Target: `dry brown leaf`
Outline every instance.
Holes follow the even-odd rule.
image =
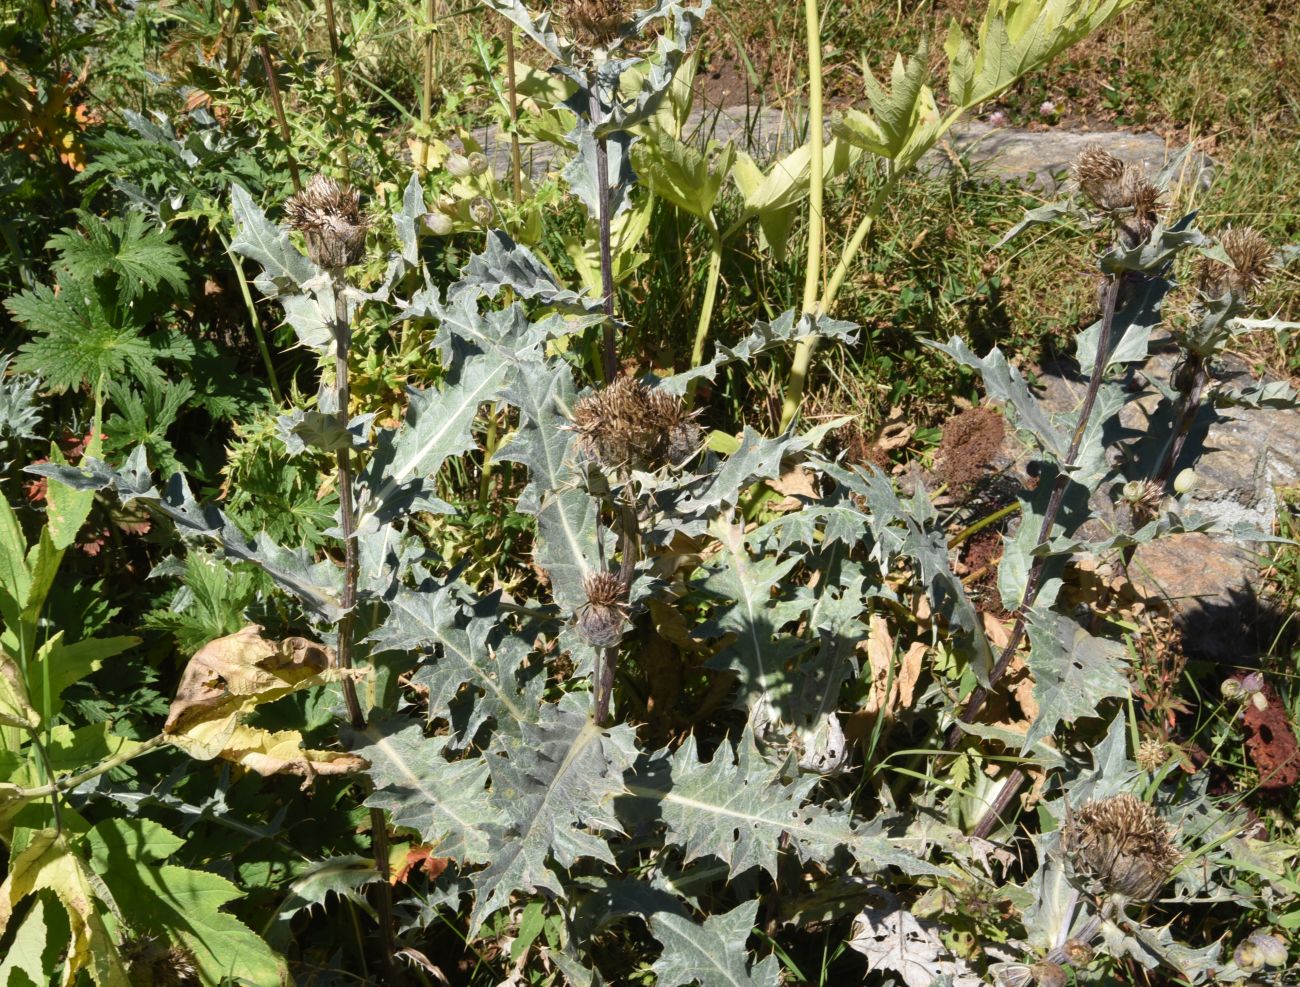
[[[243,719],[256,707],[302,688],[362,675],[360,671],[331,669],[331,651],[319,644],[297,636],[276,642],[261,637],[259,625],[250,625],[235,633],[209,642],[192,657],[182,676],[163,729],[170,742],[200,761],[221,757],[264,775],[289,772],[309,779],[318,774],[337,774],[360,770],[367,763],[357,756],[341,752],[303,749],[298,731],[272,732],[244,724]]]
[[[870,617],[865,648],[871,672],[871,687],[862,711],[873,716],[883,710],[887,716],[892,716],[900,709],[910,707],[913,701],[925,651],[925,645],[919,642],[913,643],[900,657],[895,668],[896,643],[883,616],[877,614]]]
[[[771,483],[773,490],[783,496],[782,500],[767,505],[767,509],[778,512],[788,512],[800,509],[807,500],[816,500],[818,496],[815,486],[814,474],[804,466],[797,466]]]

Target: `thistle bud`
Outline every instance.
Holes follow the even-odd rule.
[[[369,220],[360,210],[358,193],[346,185],[318,173],[311,179],[305,188],[286,202],[285,213],[290,226],[304,235],[310,259],[319,266],[331,270],[338,270],[357,263],[362,260]]]
[[[435,202],[435,209],[449,216],[454,216],[458,212],[459,204],[455,198],[445,194],[438,196]]]
[[[1068,818],[1062,832],[1063,845],[1076,874],[1107,892],[1138,900],[1148,900],[1167,881],[1181,857],[1171,840],[1168,829],[1153,808],[1129,793],[1086,802],[1073,817]]]
[[[1094,207],[1105,212],[1126,217],[1119,225],[1129,246],[1135,246],[1144,240],[1155,225],[1161,192],[1157,187],[1148,181],[1142,171],[1127,165],[1097,145],[1091,145],[1081,153],[1073,168],[1075,178],[1082,193]]]
[[[652,470],[668,464],[677,465],[696,448],[699,438],[699,429],[692,414],[686,413],[679,398],[646,386],[633,378],[620,377],[611,384],[581,399],[574,407],[572,429],[578,433],[578,448],[581,454],[610,470],[638,469]]]
[[[1195,487],[1196,481],[1196,474],[1193,468],[1185,468],[1178,473],[1173,482],[1173,488],[1176,494],[1183,495],[1189,492]]]
[[[1219,236],[1219,245],[1230,260],[1230,266],[1208,257],[1201,260],[1197,270],[1198,289],[1208,298],[1217,298],[1230,291],[1239,296],[1246,296],[1266,279],[1273,257],[1272,247],[1262,235],[1250,227],[1235,229],[1230,227]]]
[[[1066,987],[1068,979],[1065,969],[1059,964],[1044,960],[1031,965],[1030,971],[1035,983],[1043,987]]]
[[[624,0],[558,0],[557,6],[567,32],[579,48],[589,53],[594,49],[606,48],[615,40],[628,21],[628,13]]]
[[[1268,699],[1263,692],[1254,692],[1250,694],[1250,700],[1253,707],[1260,712],[1265,712],[1268,708]]]
[[[485,154],[478,152],[473,152],[468,157],[468,166],[470,175],[477,177],[487,173],[489,166],[489,161]]]
[[[1070,965],[1076,968],[1086,967],[1093,959],[1093,950],[1090,944],[1079,938],[1070,938],[1063,944],[1062,949]]]
[[[1264,678],[1261,672],[1255,672],[1247,673],[1240,681],[1241,686],[1247,693],[1259,693],[1264,687]]]
[[[442,212],[428,212],[423,217],[423,221],[427,229],[436,236],[445,236],[451,234],[453,230],[453,222],[450,216]]]
[[[1248,972],[1254,972],[1262,968],[1263,963],[1254,944],[1248,939],[1238,945],[1234,951],[1233,958],[1237,966]]]
[[[1150,480],[1139,480],[1126,483],[1122,490],[1122,496],[1129,505],[1134,521],[1140,525],[1153,520],[1158,514],[1165,496],[1162,485]]]
[[[469,203],[469,213],[472,220],[479,226],[486,227],[491,223],[495,215],[495,210],[491,202],[483,196],[477,196]]]
[[[471,174],[471,167],[469,158],[459,153],[452,153],[447,159],[445,163],[446,170],[452,175],[457,178],[468,178]]]
[[[1264,965],[1272,967],[1282,967],[1287,963],[1288,953],[1286,943],[1278,936],[1267,932],[1261,929],[1251,933],[1247,940],[1254,948],[1256,958]]]
[[[1220,693],[1222,698],[1226,701],[1234,702],[1242,700],[1246,696],[1246,691],[1239,680],[1231,678],[1222,681],[1220,687]]]
[[[1140,743],[1135,759],[1138,767],[1149,773],[1155,773],[1169,761],[1168,745],[1153,738],[1148,738]]]
[[[577,616],[577,632],[584,642],[595,648],[608,648],[617,646],[621,640],[629,609],[625,601],[626,590],[618,575],[611,572],[599,572],[584,579],[583,589],[588,601],[579,609]]]

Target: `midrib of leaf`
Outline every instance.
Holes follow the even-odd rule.
[[[754,603],[754,587],[749,577],[751,573],[751,562],[745,549],[743,536],[738,537],[739,528],[728,526],[721,540],[725,550],[730,558],[739,583],[744,592],[743,603],[747,617],[746,632],[749,638],[759,672],[759,684],[765,697],[768,691],[768,673],[766,664],[763,659],[763,643],[756,632],[758,626],[756,609]]]
[[[463,393],[461,400],[450,413],[445,414],[444,424],[437,428],[431,436],[410,455],[405,463],[396,466],[388,473],[388,477],[371,502],[378,504],[383,503],[413,472],[421,459],[440,444],[448,435],[461,426],[460,418],[468,408],[475,408],[485,399],[484,394],[493,391],[506,367],[501,365],[485,375],[483,379]]]
[[[408,767],[406,759],[400,755],[385,735],[377,733],[373,726],[368,726],[362,733],[386,754],[391,764],[396,766],[404,778],[408,781],[411,788],[419,792],[427,801],[430,806],[436,807],[438,812],[454,820],[463,831],[472,831],[479,825],[477,821],[466,820],[456,814],[447,801],[439,798],[438,794],[425,787],[418,776]]]

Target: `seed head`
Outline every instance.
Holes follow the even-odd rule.
[[[1127,482],[1122,489],[1123,499],[1128,503],[1134,522],[1138,525],[1146,524],[1157,516],[1165,498],[1165,491],[1163,485],[1149,479]]]
[[[1139,900],[1148,900],[1166,882],[1181,856],[1172,843],[1168,829],[1153,808],[1130,794],[1123,794],[1087,802],[1067,821],[1062,833],[1063,845],[1077,874],[1099,885],[1104,891]]]
[[[598,648],[616,647],[620,641],[628,614],[625,588],[622,581],[616,573],[603,571],[584,578],[583,589],[588,601],[580,608],[577,617],[577,628],[579,636],[590,646]]]
[[[1122,214],[1131,218],[1123,227],[1131,247],[1145,239],[1155,224],[1160,203],[1160,190],[1147,179],[1142,171],[1126,164],[1097,145],[1090,145],[1080,154],[1073,169],[1076,180],[1085,197],[1098,209],[1113,214]]]
[[[1198,285],[1204,296],[1217,299],[1230,290],[1241,296],[1247,295],[1266,279],[1273,256],[1272,247],[1262,235],[1250,227],[1234,228],[1229,227],[1219,236],[1219,244],[1232,262],[1230,266],[1209,258],[1203,258],[1198,269]]]
[[[490,225],[495,215],[495,209],[491,202],[484,196],[476,196],[470,203],[468,209],[471,218],[477,225],[485,227]]]
[[[559,0],[556,6],[561,14],[567,32],[581,49],[587,52],[608,47],[617,37],[628,20],[627,6],[622,0]]]
[[[131,983],[137,987],[196,987],[201,983],[192,954],[178,946],[168,946],[165,941],[157,938],[129,939],[123,943],[121,951],[127,967]]]
[[[1136,756],[1136,764],[1143,770],[1149,773],[1155,773],[1169,761],[1168,745],[1154,738],[1147,738],[1140,743]]]
[[[291,227],[304,234],[310,259],[320,267],[336,270],[358,263],[363,258],[366,235],[371,221],[360,211],[358,191],[318,173],[308,183],[306,187],[286,201],[285,214]]]
[[[608,469],[655,469],[666,464],[678,464],[694,450],[699,438],[699,428],[694,421],[694,415],[685,412],[679,399],[664,392],[653,389],[630,377],[620,377],[612,383],[579,401],[574,408],[572,428],[577,432],[580,452]]]

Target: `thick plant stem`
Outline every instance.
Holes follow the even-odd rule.
[[[416,164],[421,173],[427,171],[428,165],[433,88],[434,82],[435,35],[433,26],[435,18],[435,0],[426,0],[425,13],[426,21],[425,30],[424,58],[420,110],[420,157]]]
[[[509,101],[509,116],[511,127],[511,163],[513,204],[517,207],[521,205],[523,200],[522,181],[521,149],[518,132],[518,101],[515,59],[514,30],[512,26],[506,33],[507,80]]]
[[[969,723],[975,718],[1012,661],[1027,629],[1027,615],[1040,592],[1048,561],[1046,557],[1039,556],[1029,571],[1016,619],[1007,643],[990,673],[988,687],[978,687],[973,691],[959,717],[960,723]],[[1101,330],[1097,343],[1097,351],[1085,397],[1063,466],[1067,469],[1075,464],[1107,366],[1121,279],[1113,277],[1106,292],[1103,308]],[[1061,508],[1069,481],[1068,473],[1063,469],[1056,479],[1044,515],[1037,540],[1038,547],[1047,544]],[[947,736],[945,746],[949,750],[955,749],[963,735],[959,724],[954,724]]]
[[[291,136],[270,50],[265,41],[258,41],[258,47],[268,82],[269,93],[285,149],[286,158],[295,192],[301,192],[302,185],[297,162],[292,150]],[[260,17],[261,12],[258,0],[247,0],[248,10],[254,18]]]
[[[820,308],[818,301],[821,284],[821,260],[824,232],[824,132],[820,21],[816,0],[805,0],[805,19],[809,80],[808,137],[810,152],[808,238],[802,313],[813,320],[809,328],[813,328]],[[793,420],[801,402],[817,340],[815,333],[810,332],[799,340],[793,359],[782,408],[780,431],[785,431]]]
[[[339,57],[339,49],[334,0],[325,0],[326,16],[330,49],[335,100],[335,109],[337,136],[340,142],[338,147],[337,158],[346,180],[350,174],[350,165],[346,139],[347,130],[343,75]]]
[[[344,542],[345,564],[341,604],[344,614],[338,625],[336,656],[337,668],[348,669],[352,668],[359,567],[359,559],[355,529],[356,519],[352,493],[353,479],[350,448],[345,446],[336,453],[341,526]],[[380,878],[378,885],[378,921],[381,939],[381,960],[385,983],[397,984],[394,962],[397,951],[389,874],[389,851],[385,816],[382,809],[370,808],[373,859]],[[335,363],[338,425],[346,432],[349,419],[350,390],[348,364],[351,330],[344,293],[345,283],[341,277],[335,277],[333,286],[335,305]],[[365,730],[366,722],[353,678],[343,678],[342,688],[350,726],[357,731]]]
[[[721,269],[723,249],[723,241],[716,223],[711,213],[704,217],[705,226],[710,236],[710,253],[705,292],[694,340],[691,359],[691,369],[697,368],[704,363],[704,347],[707,339],[716,302],[717,290]],[[686,402],[689,406],[694,397],[698,384],[698,378],[694,378],[688,384],[686,392]]]
[[[602,364],[604,381],[608,384],[613,381],[617,373],[617,356],[614,315],[614,288],[613,283],[609,197],[608,156],[606,138],[598,134],[595,138],[596,144],[596,168],[599,240],[603,305],[607,319],[603,329]],[[590,91],[589,111],[590,121],[594,129],[599,126],[604,118],[594,81]]]

